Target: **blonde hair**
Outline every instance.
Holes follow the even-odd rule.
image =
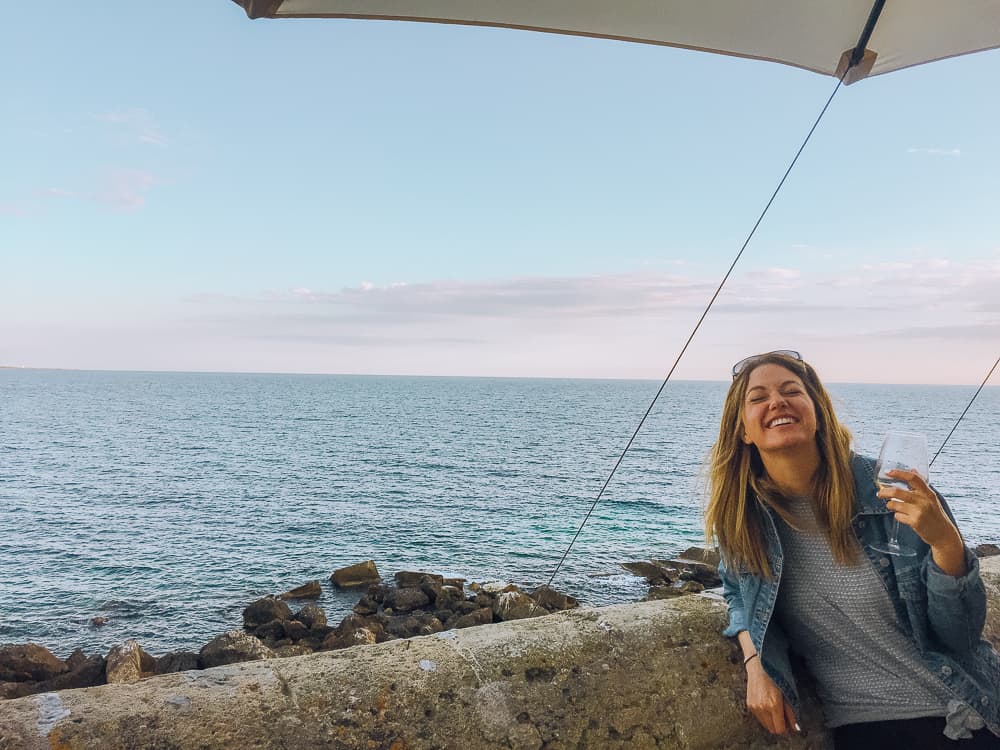
[[[821,462],[814,478],[812,500],[818,525],[829,541],[835,561],[846,565],[856,558],[856,546],[851,525],[855,492],[851,463],[851,432],[837,420],[830,397],[813,368],[803,361],[783,354],[769,353],[760,356],[734,378],[724,402],[718,439],[712,448],[709,471],[709,501],[705,512],[706,534],[710,542],[717,541],[727,566],[767,578],[774,577],[768,560],[764,523],[765,505],[771,508],[792,525],[796,525],[788,513],[788,501],[768,476],[756,446],[744,442],[743,408],[751,372],[763,364],[776,364],[790,371],[800,378],[815,407],[817,425],[816,440]]]

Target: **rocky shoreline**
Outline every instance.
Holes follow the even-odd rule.
[[[363,591],[352,612],[335,626],[328,623],[324,610],[311,601],[321,597],[323,588],[318,579],[278,595],[255,600],[243,610],[243,627],[216,636],[198,651],[175,651],[156,658],[144,651],[134,639],[113,647],[106,655],[88,655],[78,649],[63,661],[45,647],[33,644],[0,646],[0,699],[11,699],[42,692],[135,681],[151,676],[262,659],[308,654],[526,618],[538,617],[580,606],[578,600],[544,585],[527,592],[513,584],[478,583],[421,571],[398,571],[387,582],[371,560],[334,571],[329,578],[334,588]],[[647,580],[650,586],[646,601],[698,593],[721,585],[716,570],[718,555],[713,551],[693,546],[672,559],[621,563],[624,569]],[[980,557],[1000,555],[999,546],[988,544],[975,548]],[[293,611],[289,601],[301,605]]]

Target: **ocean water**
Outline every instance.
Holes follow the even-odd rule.
[[[147,373],[0,370],[0,642],[39,642],[65,657],[75,647],[101,652],[131,637],[152,653],[198,648],[216,634],[241,625],[241,609],[253,599],[318,578],[324,581],[323,605],[334,622],[348,612],[358,595],[333,592],[325,579],[338,567],[373,558],[384,576],[401,569],[422,569],[479,580],[505,580],[531,586],[547,581],[659,384],[646,381]],[[674,382],[665,392],[553,583],[592,606],[634,600],[645,592],[641,581],[620,571],[620,561],[668,556],[703,540],[704,463],[715,434],[726,382]],[[932,480],[949,501],[969,542],[1000,541],[1000,388],[986,388],[932,469]],[[853,429],[859,450],[875,454],[886,429],[924,431],[932,448],[938,446],[975,389],[968,387],[831,385],[841,417]],[[107,617],[109,624],[96,630],[88,625],[94,616]]]

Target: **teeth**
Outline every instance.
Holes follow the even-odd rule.
[[[783,418],[779,418],[772,421],[768,424],[768,427],[781,426],[779,425],[789,424],[793,423],[795,420],[789,417],[785,417]]]

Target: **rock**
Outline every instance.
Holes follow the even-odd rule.
[[[547,585],[543,585],[531,592],[530,596],[540,605],[549,611],[562,611],[578,607],[580,602],[572,597],[559,592]]]
[[[278,599],[318,599],[322,594],[322,588],[319,580],[313,580],[278,595]]]
[[[376,634],[367,628],[359,628],[358,630],[354,631],[353,636],[354,645],[370,645],[377,642]]]
[[[111,649],[107,656],[105,669],[106,679],[109,684],[134,682],[142,678],[151,676],[155,673],[156,661],[151,655],[145,652],[135,640],[127,640],[122,644]]]
[[[713,567],[717,568],[720,562],[720,555],[717,549],[710,549],[694,546],[696,547],[690,547],[678,555],[678,559],[689,560],[704,563]]]
[[[656,564],[676,566],[680,571],[679,579],[697,581],[708,587],[716,587],[722,584],[716,566],[695,560],[680,558],[666,561],[653,560]]]
[[[490,595],[497,595],[502,593],[517,592],[521,590],[514,584],[502,582],[487,582],[480,584],[471,584],[469,588],[476,593],[483,592]]]
[[[432,615],[427,614],[419,615],[406,615],[395,617],[390,617],[386,627],[387,632],[399,638],[408,638],[421,635],[427,635],[439,632],[445,629],[442,622]]]
[[[422,581],[419,587],[422,592],[428,597],[430,603],[436,603],[438,597],[444,588],[442,583],[436,580],[430,579]]]
[[[250,630],[275,620],[283,621],[291,619],[292,615],[290,607],[282,600],[269,596],[253,602],[243,610],[243,617],[244,627]]]
[[[464,591],[464,585],[468,579],[462,578],[453,577],[451,578],[445,577],[443,580],[443,584],[446,586],[451,586],[456,588],[460,591]]]
[[[46,648],[37,644],[30,643],[23,645],[10,645],[0,648],[0,682],[15,682],[38,681],[49,679],[67,671],[67,665]]]
[[[462,600],[464,601],[456,602],[452,608],[455,612],[461,615],[468,614],[474,612],[480,608],[480,605],[474,601]],[[492,605],[492,601],[489,606],[491,609]]]
[[[155,673],[156,675],[201,669],[200,656],[196,653],[187,651],[169,652],[163,656],[156,659]]]
[[[294,615],[294,619],[302,623],[312,630],[322,627],[327,625],[327,618],[324,610],[317,605],[313,604],[306,605]]]
[[[97,655],[87,656],[82,650],[77,649],[67,658],[66,663],[69,671],[38,684],[44,692],[55,690],[70,689],[95,686],[106,683],[106,660],[103,656]]]
[[[687,581],[678,581],[669,585],[660,585],[651,587],[644,601],[650,601],[660,599],[670,598],[687,594],[701,593],[705,588],[700,582],[689,580]]]
[[[654,562],[646,561],[635,561],[631,562],[620,563],[621,567],[634,575],[645,578],[651,584],[657,584],[668,583],[676,577],[677,573],[676,570],[672,576],[667,566],[659,565]]]
[[[229,664],[270,658],[274,657],[274,652],[259,639],[240,630],[232,630],[218,636],[203,647],[200,652],[200,658],[204,668],[209,668]]]
[[[422,591],[418,588],[397,588],[389,591],[384,600],[384,606],[390,608],[397,613],[403,613],[408,612],[425,607],[430,603],[429,597]]]
[[[461,589],[448,585],[444,585],[437,592],[434,600],[434,604],[437,609],[454,609],[455,605],[464,601],[464,595]]]
[[[0,681],[0,699],[5,700],[19,698],[38,692],[37,683],[29,682]]]
[[[284,624],[286,637],[292,641],[296,642],[308,637],[310,631],[308,627],[303,623],[297,620],[291,620]]]
[[[547,610],[526,594],[518,591],[510,591],[499,595],[493,602],[492,609],[494,616],[502,621],[506,621],[541,616],[548,614]]]
[[[485,624],[489,624],[493,622],[493,610],[490,608],[479,608],[467,614],[456,616],[448,621],[447,628],[460,628],[471,627]]]
[[[275,656],[283,658],[287,657],[304,655],[313,653],[313,649],[301,644],[289,644],[281,647],[275,650]]]
[[[108,621],[106,617],[100,616],[96,616],[91,619],[90,624],[90,628],[97,628],[106,625]]]
[[[373,559],[367,561],[336,570],[331,574],[330,579],[334,586],[341,588],[357,588],[377,583],[381,580]]]
[[[412,587],[416,587],[425,582],[434,582],[440,585],[444,585],[444,579],[441,575],[423,572],[413,571],[400,571],[394,574],[394,579],[397,586],[401,588]]]
[[[353,611],[360,615],[371,615],[377,613],[378,609],[378,603],[367,595],[361,598],[358,603],[354,606]]]
[[[284,621],[276,619],[255,628],[251,631],[253,635],[265,642],[272,643],[284,639],[286,635],[285,625],[290,621]]]
[[[978,558],[982,558],[1000,555],[1000,546],[990,543],[985,543],[976,546],[974,552]]]

